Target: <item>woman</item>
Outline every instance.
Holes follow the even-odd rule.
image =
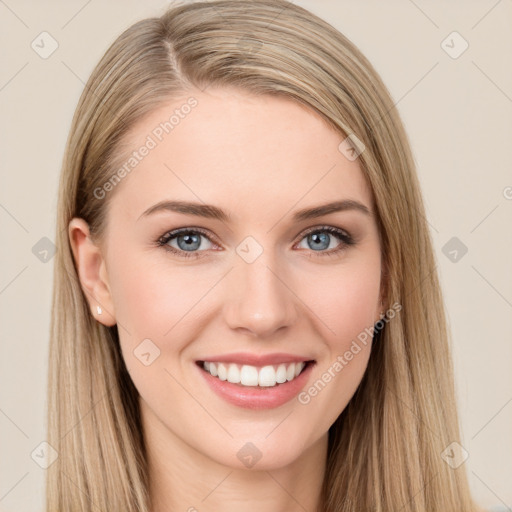
[[[420,190],[407,138],[389,93],[367,59],[338,31],[304,9],[284,1],[217,0],[173,6],[161,17],[140,21],[124,32],[110,47],[88,81],[73,120],[60,182],[49,382],[49,442],[60,454],[48,473],[47,511],[93,511],[258,510],[365,511],[475,511],[465,474],[454,395],[452,369],[443,304]]]

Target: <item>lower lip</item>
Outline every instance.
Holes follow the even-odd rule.
[[[214,377],[196,363],[197,368],[212,390],[228,402],[237,406],[248,409],[268,409],[278,407],[286,403],[295,397],[304,387],[315,363],[309,362],[299,376],[290,381],[270,387],[247,387],[221,380],[217,377]]]

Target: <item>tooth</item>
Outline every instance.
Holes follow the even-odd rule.
[[[227,378],[227,370],[226,366],[222,363],[219,363],[218,366],[217,371],[218,369],[218,378],[221,380],[225,381]]]
[[[275,370],[274,370],[273,366],[266,366],[260,369],[259,376],[259,385],[268,387],[269,386],[275,386],[276,382]]]
[[[294,363],[282,363],[276,366],[268,365],[260,368],[249,365],[240,366],[233,363],[217,363],[204,361],[202,367],[213,376],[217,377],[221,380],[236,384],[239,383],[244,386],[251,386],[272,387],[292,380],[300,374],[306,365],[306,362]]]
[[[253,367],[254,366],[243,365],[241,369],[240,376],[240,381],[242,385],[249,386],[258,386],[258,372],[257,368]]]
[[[227,380],[231,383],[240,383],[240,370],[239,370],[237,365],[235,364],[230,364],[228,368],[227,375]]]
[[[287,375],[286,368],[285,364],[282,364],[278,366],[276,373],[276,382],[278,383],[282,383],[286,382],[286,377]]]

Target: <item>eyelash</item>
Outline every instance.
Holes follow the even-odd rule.
[[[207,232],[200,228],[182,228],[174,231],[167,232],[156,241],[157,245],[167,251],[184,258],[194,258],[198,259],[205,256],[199,253],[207,251],[185,251],[176,249],[168,245],[169,241],[176,238],[180,235],[185,234],[200,234],[206,237],[210,242],[214,243],[208,235]],[[349,247],[355,245],[355,240],[346,231],[330,226],[322,226],[309,229],[302,236],[299,240],[299,242],[309,234],[326,232],[337,237],[342,242],[338,248],[327,251],[312,251],[315,257],[335,256],[345,250]]]

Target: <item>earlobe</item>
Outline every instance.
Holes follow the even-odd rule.
[[[106,268],[105,261],[100,248],[92,240],[90,236],[89,226],[85,220],[80,218],[74,218],[69,222],[68,233],[70,242],[80,282],[88,303],[92,314],[97,321],[107,326],[112,326],[116,324],[113,302],[108,281],[108,274]]]

